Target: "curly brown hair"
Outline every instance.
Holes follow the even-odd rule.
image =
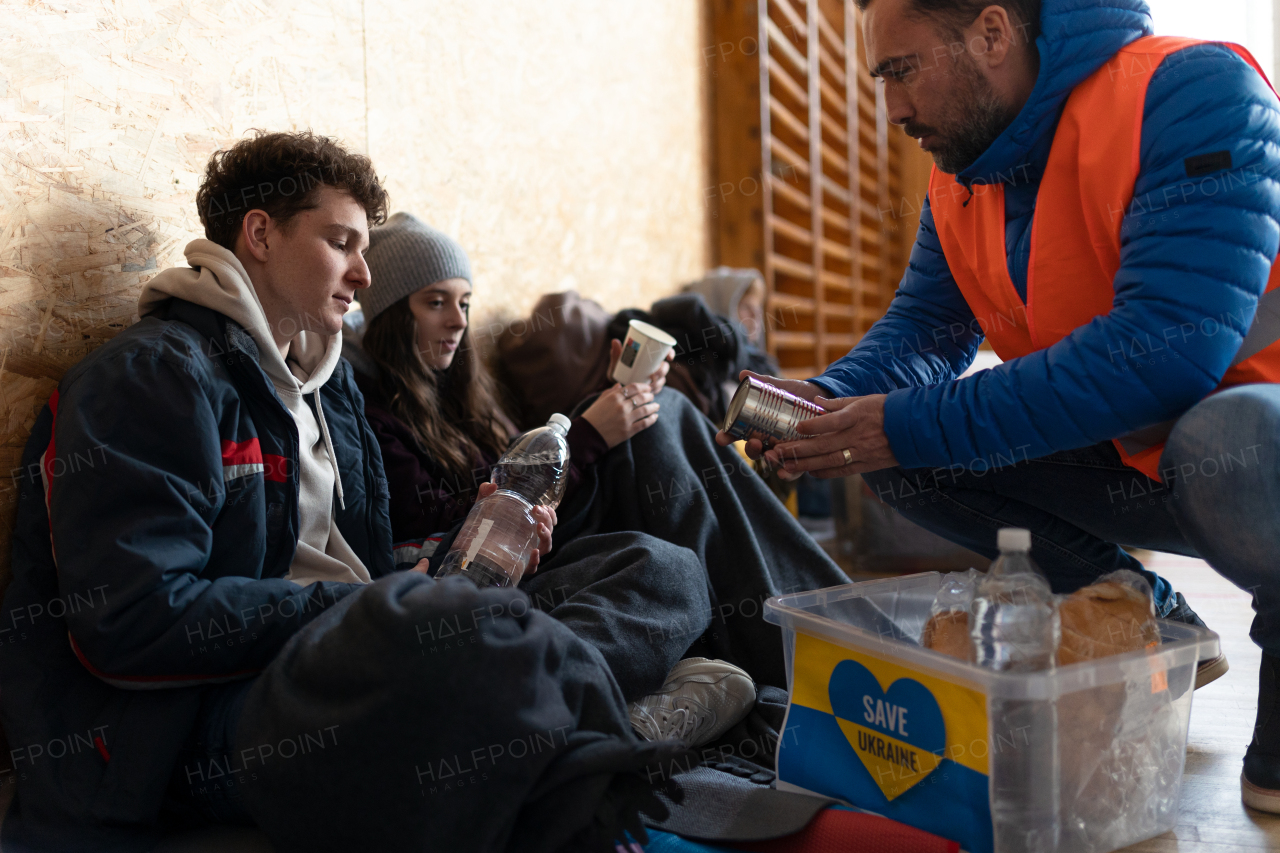
[[[254,209],[263,210],[283,226],[299,213],[319,206],[316,197],[321,186],[329,186],[348,193],[364,208],[371,226],[385,222],[389,208],[388,194],[382,186],[368,157],[346,151],[335,139],[306,132],[271,132],[256,130],[254,136],[212,154],[195,199],[207,238],[233,252],[245,213]]]

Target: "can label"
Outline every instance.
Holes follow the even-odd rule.
[[[829,796],[958,842],[971,853],[991,853],[994,847],[989,788],[987,696],[975,689],[909,668],[895,662],[801,633],[796,634],[793,690],[779,746],[777,778],[788,786]]]
[[[825,414],[821,407],[764,382],[748,377],[741,382],[730,403],[722,429],[733,438],[740,440],[758,439],[767,447],[779,442],[793,441],[804,437],[796,429],[800,421]]]

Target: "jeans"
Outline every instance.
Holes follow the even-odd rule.
[[[1028,528],[1033,534],[1033,557],[1047,574],[1054,592],[1069,593],[1112,571],[1125,568],[1141,573],[1152,585],[1158,615],[1164,616],[1176,605],[1171,585],[1122,549],[1123,545],[1202,558],[1235,585],[1252,593],[1255,614],[1250,637],[1266,652],[1280,655],[1280,575],[1274,567],[1280,551],[1280,385],[1258,384],[1233,387],[1202,400],[1178,419],[1160,460],[1162,483],[1124,465],[1110,441],[989,470],[963,468],[913,469],[891,468],[862,475],[878,497],[918,525],[994,560],[997,529],[1008,526]]]

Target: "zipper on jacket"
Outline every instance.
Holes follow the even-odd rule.
[[[238,390],[247,395],[254,392],[253,385],[257,385],[256,394],[272,406],[283,427],[280,432],[288,438],[291,465],[288,480],[290,487],[286,493],[288,500],[283,508],[293,522],[295,534],[301,529],[298,517],[298,490],[299,442],[296,425],[291,414],[279,398],[265,373],[257,362],[244,349],[231,347],[224,334],[223,341],[227,348],[227,367]],[[275,553],[264,555],[264,566],[276,564],[287,537],[281,536],[275,547]],[[296,553],[298,539],[293,536],[292,547]],[[292,552],[288,560],[292,563]]]
[[[377,559],[373,552],[378,546],[377,527],[375,523],[376,502],[380,496],[373,474],[372,467],[369,463],[372,458],[372,449],[370,445],[370,431],[367,423],[359,423],[363,415],[363,408],[358,405],[352,390],[355,384],[353,376],[343,370],[341,381],[341,390],[351,408],[357,415],[357,426],[360,436],[360,444],[365,464],[365,507],[364,514],[367,540],[371,552],[369,556],[371,560]],[[388,573],[394,569],[395,561],[391,558]]]

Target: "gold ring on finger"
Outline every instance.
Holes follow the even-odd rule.
[[[853,463],[853,457],[851,453],[847,448],[842,451],[844,461],[847,466]]]

